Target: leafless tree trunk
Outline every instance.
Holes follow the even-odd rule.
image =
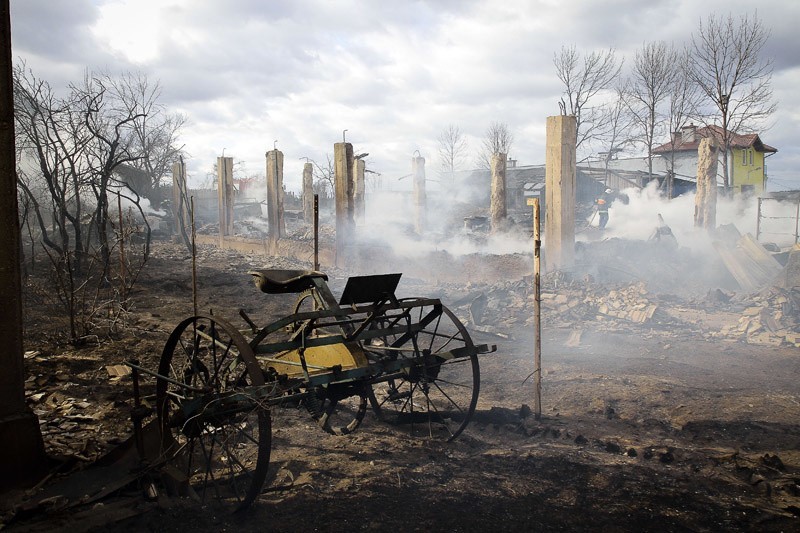
[[[448,179],[450,184],[453,182],[455,173],[466,158],[468,147],[466,139],[458,126],[451,124],[441,132],[438,138],[438,153],[441,163],[441,174]]]
[[[177,145],[180,132],[186,121],[184,115],[169,113],[158,101],[161,91],[160,83],[151,83],[146,76],[140,73],[127,73],[117,78],[109,78],[109,83],[126,114],[138,117],[131,124],[133,136],[132,149],[140,156],[130,164],[144,175],[142,180],[132,176],[124,180],[127,186],[138,194],[148,199],[154,207],[158,207],[163,199],[161,193],[161,181],[170,173],[172,163],[179,159],[183,147]]]
[[[562,114],[575,116],[577,128],[576,133],[576,150],[588,141],[597,137],[602,131],[605,125],[605,109],[600,105],[592,105],[593,98],[600,92],[611,87],[618,76],[622,66],[617,64],[614,48],[602,52],[594,51],[582,57],[574,46],[562,46],[560,53],[554,54],[554,62],[557,76],[564,86],[564,92],[559,104]]]
[[[623,150],[626,145],[634,144],[634,140],[630,135],[633,119],[628,105],[627,98],[628,91],[626,86],[616,88],[616,98],[613,104],[608,107],[606,131],[600,140],[603,144],[605,148],[604,168],[606,183],[608,183],[610,161],[615,157],[615,154]]]
[[[641,140],[646,150],[649,176],[653,175],[653,150],[656,144],[656,140],[663,132],[665,123],[662,104],[668,97],[677,67],[677,53],[674,48],[663,42],[650,42],[644,44],[642,48],[636,52],[628,95],[628,101],[634,123],[642,135]]]
[[[707,124],[718,123],[722,128],[720,148],[723,152],[723,180],[726,190],[730,188],[728,161],[732,134],[752,131],[774,112],[775,104],[772,99],[771,79],[772,75],[772,60],[760,56],[769,36],[769,32],[755,14],[751,17],[745,14],[736,21],[731,14],[724,19],[710,15],[705,22],[701,22],[697,34],[692,36],[691,75],[693,80],[699,87],[712,111],[706,120]]]
[[[514,140],[513,135],[506,123],[493,122],[486,131],[482,146],[482,150],[480,154],[477,163],[480,168],[490,169],[492,159],[495,154],[502,153],[508,155]]]
[[[676,53],[676,67],[671,81],[667,98],[668,128],[670,150],[667,161],[667,167],[668,173],[666,191],[669,198],[673,197],[673,179],[675,175],[675,150],[680,143],[680,131],[689,121],[692,115],[698,107],[700,94],[698,85],[694,83],[690,71],[690,52],[687,48]]]

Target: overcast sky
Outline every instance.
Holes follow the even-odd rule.
[[[779,108],[762,140],[780,151],[769,159],[770,189],[800,188],[800,151],[796,142],[800,124],[800,104],[796,95],[800,82],[800,2],[793,0],[742,1],[738,0],[515,0],[493,1],[445,0],[424,2],[386,1],[278,0],[11,0],[13,55],[24,60],[34,73],[58,88],[81,79],[85,69],[115,72],[140,70],[163,85],[162,103],[189,118],[183,134],[190,172],[197,179],[204,178],[222,152],[244,163],[247,174],[264,173],[265,153],[276,142],[285,157],[285,184],[298,191],[305,156],[323,163],[344,130],[358,152],[369,152],[368,168],[381,174],[385,187],[406,188],[397,179],[411,172],[411,157],[417,149],[426,159],[429,178],[438,170],[436,138],[449,123],[459,126],[476,151],[488,126],[495,121],[508,124],[515,138],[510,155],[522,164],[544,164],[545,119],[557,113],[562,86],[554,74],[553,55],[565,44],[586,51],[614,48],[628,65],[644,42],[661,40],[678,45],[685,43],[709,14],[737,16],[756,13],[772,34],[765,55],[774,59],[773,90]]]

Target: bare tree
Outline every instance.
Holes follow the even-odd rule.
[[[615,89],[616,97],[612,103],[607,106],[607,124],[603,136],[599,138],[604,148],[605,155],[603,163],[607,181],[610,162],[618,152],[624,150],[626,146],[634,144],[635,139],[631,137],[632,126],[635,120],[632,114],[627,100],[630,90],[626,84]]]
[[[602,91],[611,87],[618,76],[622,66],[617,64],[615,50],[611,48],[603,52],[595,51],[582,57],[574,46],[562,46],[560,53],[554,55],[554,62],[557,76],[564,86],[564,92],[559,104],[562,114],[576,116],[576,148],[599,136],[606,125],[606,108],[600,103],[594,102],[595,97]]]
[[[652,176],[653,170],[653,151],[658,137],[662,135],[666,124],[663,105],[668,98],[678,64],[677,60],[678,54],[674,48],[662,41],[645,43],[636,53],[628,91],[628,102],[635,127],[641,132],[641,141],[645,148],[648,166],[648,174]]]
[[[126,299],[137,272],[147,259],[150,232],[136,191],[126,197],[139,211],[138,217],[123,216],[121,206],[122,195],[117,196],[117,205],[112,214],[109,195],[121,187],[115,173],[122,165],[133,163],[144,157],[136,133],[136,121],[147,116],[146,102],[132,103],[118,90],[119,80],[107,75],[86,75],[82,84],[71,84],[65,97],[57,97],[48,84],[21,65],[14,70],[15,114],[19,152],[19,186],[29,207],[28,212],[38,227],[39,237],[50,260],[53,278],[48,284],[63,305],[70,321],[70,339],[76,343],[86,336],[98,317],[119,317],[126,309]],[[141,249],[132,245],[131,236],[141,234],[140,223],[147,228],[147,244]],[[111,257],[114,249],[120,250],[119,269],[113,269]]]
[[[449,179],[450,184],[454,179],[454,175],[466,157],[468,148],[467,142],[459,127],[453,124],[451,124],[440,133],[438,140],[438,153],[441,163],[441,174]]]
[[[486,131],[482,144],[482,148],[477,163],[480,168],[488,169],[491,168],[491,159],[494,154],[502,153],[508,155],[514,140],[513,135],[506,123],[493,122]]]
[[[667,178],[666,189],[668,197],[672,198],[672,189],[675,172],[675,149],[680,142],[679,131],[688,123],[700,102],[700,93],[698,85],[693,82],[690,70],[690,50],[684,48],[676,53],[676,64],[671,81],[667,98],[667,118],[670,149],[667,160]]]
[[[706,124],[714,124],[718,120],[722,130],[720,147],[724,154],[722,161],[724,187],[730,189],[728,161],[732,135],[746,131],[752,131],[774,112],[776,106],[772,99],[771,79],[772,75],[772,60],[760,57],[770,34],[754,13],[752,17],[745,15],[736,20],[729,14],[725,19],[710,15],[704,24],[701,20],[697,34],[692,36],[691,76],[712,109],[711,115],[706,118]]]
[[[162,200],[161,187],[163,179],[170,174],[172,163],[178,160],[182,153],[183,146],[178,146],[179,133],[187,120],[182,114],[168,113],[165,107],[159,103],[161,87],[158,82],[152,83],[143,73],[125,73],[124,75],[109,80],[122,108],[127,113],[138,117],[132,124],[133,136],[132,150],[139,156],[130,165],[140,172],[126,172],[124,167],[119,169],[127,186],[138,194],[150,200],[154,207],[159,207]]]

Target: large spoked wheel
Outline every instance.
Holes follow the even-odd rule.
[[[169,337],[161,358],[159,374],[169,379],[158,379],[156,393],[157,413],[162,433],[164,453],[173,458],[172,463],[186,474],[192,487],[204,502],[215,502],[231,510],[240,510],[250,505],[261,491],[267,474],[271,445],[271,418],[263,396],[264,378],[252,350],[242,335],[228,322],[212,316],[193,316],[181,322]]]
[[[437,438],[452,441],[465,429],[474,413],[478,398],[480,385],[479,363],[471,337],[459,320],[449,309],[440,304],[412,307],[405,316],[384,319],[379,327],[407,325],[410,329],[405,332],[371,340],[365,349],[383,357],[389,357],[401,363],[402,369],[389,376],[388,380],[373,387],[379,416],[390,423],[407,425],[413,435]]]

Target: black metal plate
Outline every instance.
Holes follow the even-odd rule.
[[[349,278],[346,285],[340,300],[340,305],[351,305],[367,303],[374,303],[380,300],[393,296],[402,275],[401,273],[395,273],[393,274],[383,274],[363,276],[354,276]]]

